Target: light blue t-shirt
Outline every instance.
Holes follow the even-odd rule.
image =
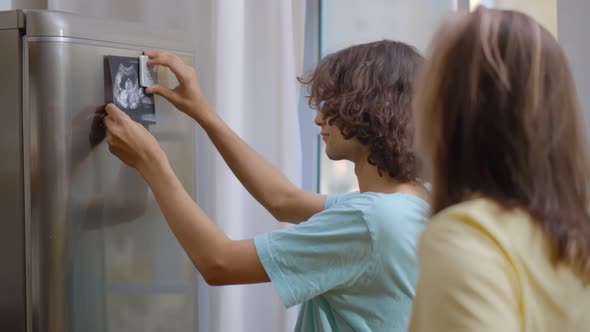
[[[387,194],[367,192],[327,196],[325,209],[299,225],[255,237],[255,246],[261,262],[286,307],[302,303],[295,331],[406,331],[409,319],[417,275],[416,249],[419,236],[427,222],[429,206],[426,202],[414,196],[400,193]]]

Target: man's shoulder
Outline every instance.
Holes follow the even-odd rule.
[[[413,195],[402,193],[392,193],[388,194],[378,193],[364,193],[361,197],[351,198],[351,204],[356,204],[364,209],[364,210],[379,214],[403,214],[407,212],[413,213],[416,212],[427,212],[429,209],[429,204],[425,201],[418,197]]]
[[[385,219],[391,220],[399,218],[404,219],[408,219],[427,220],[430,207],[427,202],[416,196],[403,193],[393,193],[389,194],[368,192],[362,193],[355,192],[341,195],[325,210],[334,211],[355,211],[365,219],[369,221]]]

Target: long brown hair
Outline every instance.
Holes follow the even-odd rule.
[[[416,138],[419,151],[430,168],[432,183],[432,207],[434,213],[475,196],[489,197],[506,208],[519,207],[525,209],[542,228],[555,248],[556,258],[569,264],[585,278],[590,278],[590,220],[588,212],[588,188],[590,167],[576,90],[566,58],[553,36],[527,15],[517,12],[478,8],[475,12],[458,14],[452,17],[442,26],[433,42],[431,59],[425,67],[414,103],[417,132]]]
[[[414,85],[423,58],[415,48],[401,42],[384,40],[352,46],[324,57],[309,77],[298,79],[305,84],[309,84],[309,105],[321,112],[331,125],[336,125],[346,139],[357,138],[361,144],[369,146],[368,163],[377,166],[380,173],[385,172],[390,176],[400,181],[415,181],[418,176],[418,159],[414,150],[413,141],[414,135],[411,102],[414,92]]]

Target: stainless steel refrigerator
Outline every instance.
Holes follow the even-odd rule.
[[[168,228],[151,192],[136,172],[111,155],[103,139],[105,130],[100,124],[101,111],[105,102],[105,56],[137,57],[146,49],[164,50],[178,54],[188,63],[193,62],[191,38],[178,32],[156,30],[144,25],[95,19],[66,13],[38,10],[39,11],[0,11],[0,331],[86,332],[123,331],[196,331],[196,276],[192,266]],[[193,194],[196,138],[193,122],[163,99],[155,97],[155,124],[147,125],[167,154],[173,167],[187,190]],[[172,86],[177,82],[169,72],[160,67],[157,75],[161,84]]]

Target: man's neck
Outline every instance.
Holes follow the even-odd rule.
[[[414,182],[402,182],[390,176],[386,171],[379,174],[378,168],[374,165],[367,162],[360,162],[355,164],[355,173],[357,177],[360,192],[394,193],[397,192],[405,193],[417,196],[423,199],[427,199],[426,193],[418,183]]]

